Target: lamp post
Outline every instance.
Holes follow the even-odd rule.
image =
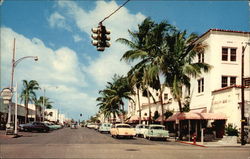
[[[245,121],[246,123],[244,114],[245,112],[245,105],[244,90],[245,85],[244,82],[244,53],[247,47],[250,43],[250,42],[247,42],[245,46],[242,46],[242,52],[241,67],[241,145],[245,145],[247,143],[244,140],[244,134],[245,134],[244,129]]]
[[[19,63],[23,60],[27,58],[32,58],[36,61],[38,61],[38,57],[36,56],[26,56],[21,58],[17,60],[15,60],[15,37],[14,40],[14,45],[13,50],[12,65],[11,78],[10,89],[13,94],[13,88],[14,74],[14,70],[18,63]],[[11,122],[11,112],[12,102],[12,98],[11,98],[9,103],[8,118],[7,124],[9,125]]]

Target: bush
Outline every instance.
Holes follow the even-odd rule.
[[[238,136],[239,132],[236,127],[236,125],[234,128],[232,124],[228,124],[228,126],[226,126],[225,131],[228,136]]]

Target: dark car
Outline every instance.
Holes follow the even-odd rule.
[[[31,122],[33,123],[26,124],[22,126],[22,129],[25,131],[34,131],[45,132],[49,132],[50,129],[48,125],[44,123],[38,122]]]

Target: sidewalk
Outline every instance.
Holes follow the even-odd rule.
[[[218,142],[202,142],[204,143],[200,142],[196,142],[196,143],[195,145],[192,141],[188,142],[190,141],[175,141],[177,142],[185,144],[188,144],[196,146],[205,147],[246,147],[250,148],[250,144],[243,145],[243,146],[239,143],[235,144],[227,143],[223,143],[216,141]]]
[[[19,137],[23,136],[23,133],[22,132],[18,132],[18,135],[13,135],[15,134],[11,135],[6,135],[6,131],[4,130],[0,130],[0,139],[7,139]]]

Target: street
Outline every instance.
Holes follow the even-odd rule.
[[[157,158],[161,159],[165,158],[182,159],[182,158],[189,159],[200,159],[198,158],[207,159],[213,158],[224,159],[248,159],[250,156],[250,151],[249,147],[202,147],[179,143],[172,141],[149,141],[143,138],[125,139],[114,139],[108,134],[102,134],[92,129],[84,128],[75,129],[66,128],[48,133],[20,132],[23,136],[18,138],[12,138],[1,136],[0,144],[0,158],[89,158],[103,158],[124,159],[122,158],[131,159],[135,158],[138,159],[142,158],[144,159]]]

